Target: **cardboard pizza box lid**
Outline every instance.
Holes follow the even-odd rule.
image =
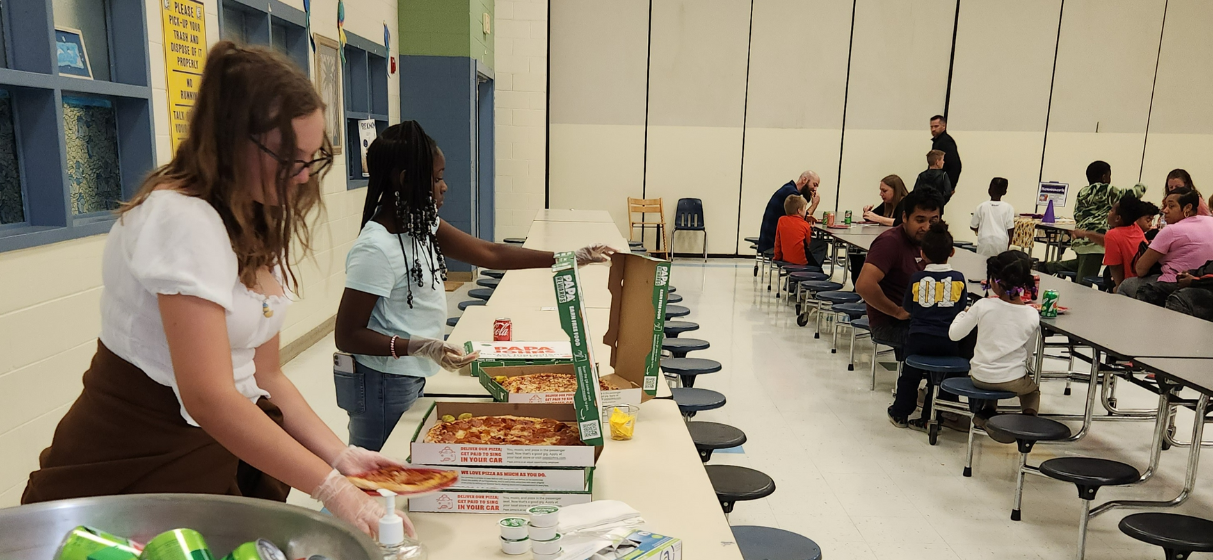
[[[660,363],[664,331],[666,298],[668,292],[671,263],[667,261],[629,253],[614,253],[612,260],[608,287],[612,295],[608,330],[602,339],[611,350],[610,362],[616,374],[643,388],[645,401],[656,395],[657,385],[661,380]]]

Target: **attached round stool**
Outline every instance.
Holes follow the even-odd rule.
[[[746,237],[742,239],[748,243],[755,244],[756,244],[760,241],[758,237]]]
[[[1213,552],[1213,521],[1184,515],[1158,512],[1130,514],[1120,521],[1119,528],[1123,533],[1137,540],[1162,547],[1166,560],[1186,560],[1192,552]]]
[[[643,250],[645,247],[643,241],[629,241],[628,243],[630,248],[635,249],[639,249]]]
[[[492,289],[495,289],[498,285],[500,281],[499,279],[488,277],[483,278],[476,279],[476,284],[480,286]]]
[[[446,325],[450,327],[455,327],[459,321],[460,317],[451,317],[446,320]]]
[[[796,307],[797,313],[797,324],[802,327],[807,325],[808,321],[808,314],[812,311],[818,309],[817,305],[818,301],[815,297],[817,293],[841,290],[842,284],[830,281],[823,280],[821,281],[803,281],[798,284],[798,294]]]
[[[956,375],[967,374],[970,368],[969,360],[954,356],[932,356],[913,355],[905,357],[904,365],[917,368],[929,373],[929,380],[927,390],[927,396],[924,402],[921,417],[927,420],[927,426],[929,443],[934,446],[937,442],[940,426],[935,414],[932,413],[932,405],[938,397],[938,385],[945,378]]]
[[[666,305],[666,320],[673,318],[686,316],[690,314],[689,308],[678,305]]]
[[[1090,276],[1082,278],[1082,284],[1085,285],[1093,286],[1101,291],[1108,291],[1103,276],[1097,276]]]
[[[472,306],[485,306],[487,302],[484,300],[475,299],[461,302],[458,305],[459,310],[463,311]]]
[[[1096,496],[1097,491],[1103,486],[1115,486],[1129,484],[1140,480],[1140,472],[1133,466],[1120,462],[1098,458],[1080,457],[1065,457],[1047,460],[1040,465],[1040,472],[1052,478],[1075,484],[1082,504],[1079,523],[1079,539],[1076,557],[1083,558],[1085,550],[1087,527],[1090,516],[1090,503]]]
[[[674,293],[678,290],[672,285],[671,284],[668,288],[668,293]]]
[[[726,404],[727,400],[723,393],[700,388],[679,387],[670,389],[672,397],[685,419],[693,417],[697,412],[721,408]]]
[[[1020,455],[1018,464],[1014,502],[1011,519],[1018,522],[1021,518],[1021,507],[1024,476],[1027,472],[1037,470],[1026,465],[1026,458],[1037,441],[1059,441],[1071,437],[1071,430],[1065,425],[1057,421],[1045,418],[1020,414],[1001,414],[988,419],[985,430],[994,440],[1003,443],[1016,442]]]
[[[502,241],[507,244],[515,244],[520,245],[525,243],[526,239],[525,237],[521,238],[515,238],[506,238]]]
[[[686,424],[687,428],[703,462],[708,462],[714,450],[733,448],[743,445],[747,440],[745,433],[739,429],[729,425],[713,422],[693,421]]]
[[[696,323],[687,321],[672,321],[666,320],[664,327],[664,333],[666,338],[676,338],[683,333],[697,330],[701,327]]]
[[[775,482],[767,475],[754,469],[732,465],[707,465],[705,468],[725,515],[731,513],[736,501],[748,501],[764,498],[774,493],[775,489]]]
[[[1071,281],[1076,281],[1076,271],[1059,271],[1054,275],[1061,278],[1070,280]]]
[[[683,358],[661,358],[660,367],[666,376],[677,375],[681,382],[682,387],[691,388],[694,384],[696,376],[722,371],[722,364],[714,360],[697,358]]]
[[[828,291],[817,293],[815,298],[819,303],[819,311],[817,317],[817,323],[816,327],[815,338],[820,338],[822,317],[829,318],[831,331],[833,331],[835,319],[834,315],[830,313],[835,305],[853,303],[859,302],[862,298],[859,294],[853,292],[841,291]],[[836,349],[832,348],[832,353]]]
[[[688,352],[709,349],[710,343],[704,340],[689,338],[668,338],[663,340],[661,349],[671,352],[673,358],[685,358]]]
[[[666,300],[667,304],[678,303],[683,300],[682,296],[677,294],[667,294],[667,298]]]
[[[744,560],[822,560],[822,551],[817,544],[804,536],[782,529],[757,526],[732,526],[732,533]]]
[[[944,408],[969,417],[972,420],[980,415],[991,403],[995,403],[999,400],[1016,398],[1016,394],[1008,391],[995,391],[976,388],[968,376],[945,378],[940,385],[940,389],[944,392],[966,398],[968,408],[966,410],[957,405],[953,411],[951,406],[936,401],[936,409]],[[961,475],[971,478],[974,435],[979,428],[971,421],[969,426],[967,442],[966,464]]]
[[[834,315],[834,321],[833,338],[831,348],[831,353],[837,353],[837,349],[838,331],[842,328],[850,329],[853,333],[854,329],[852,323],[866,315],[866,304],[857,301],[850,303],[844,303],[832,305],[830,310]],[[849,369],[853,371],[853,363]]]
[[[505,275],[505,271],[495,270],[487,270],[480,270],[479,272],[481,275],[499,279]]]
[[[855,353],[855,343],[857,339],[862,336],[866,336],[870,338],[870,324],[868,318],[865,316],[851,321],[851,338],[848,371],[854,371]],[[874,391],[875,385],[875,369],[876,353],[875,343],[873,343],[872,366],[872,388]]]
[[[492,296],[494,290],[487,288],[477,288],[469,290],[468,295],[474,298],[486,301]]]

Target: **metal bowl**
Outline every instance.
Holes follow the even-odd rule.
[[[146,494],[140,495],[109,496],[55,501],[0,510],[0,559],[53,560],[57,548],[67,533],[76,526],[85,525],[145,543],[159,533],[177,528],[191,528],[203,536],[216,559],[223,557],[240,544],[260,538],[268,539],[280,547],[290,560],[321,554],[333,560],[380,560],[382,556],[377,545],[372,539],[341,520],[304,508],[259,499],[197,494]]]

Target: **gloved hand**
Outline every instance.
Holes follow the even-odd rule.
[[[310,497],[321,502],[335,516],[350,523],[368,535],[377,536],[379,519],[385,514],[384,507],[376,500],[349,482],[338,470],[334,469],[312,493]],[[416,533],[410,519],[402,512],[397,511],[404,521],[406,535],[415,538]]]
[[[384,467],[403,466],[398,462],[388,458],[377,452],[350,445],[332,461],[331,466],[342,474],[348,476],[364,474]]]
[[[588,264],[609,262],[610,258],[616,251],[612,248],[604,244],[598,243],[575,250],[575,255],[578,266],[584,266]]]
[[[463,350],[457,346],[438,340],[414,336],[409,339],[407,354],[411,356],[425,357],[437,363],[445,369],[452,371],[458,370],[478,359],[478,353],[464,354]]]

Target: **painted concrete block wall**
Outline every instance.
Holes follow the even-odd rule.
[[[399,38],[400,52],[404,54],[432,56],[467,57],[476,58],[492,69],[494,63],[493,18],[494,0],[469,0],[465,3],[447,0],[399,0],[399,26],[402,32]],[[483,20],[485,13],[490,17],[490,34],[485,34],[483,30]]]
[[[547,0],[497,0],[495,4],[495,70],[496,80],[495,107],[495,153],[496,239],[525,236],[535,215],[545,205],[546,143],[547,18],[548,14]]]
[[[0,254],[0,294],[0,341],[0,449],[5,449],[5,460],[0,462],[0,507],[17,505],[29,472],[37,466],[37,454],[48,445],[58,421],[79,394],[81,376],[91,359],[100,327],[101,258],[106,236],[101,235]],[[315,216],[313,256],[298,265],[302,293],[288,312],[281,342],[286,345],[334,316],[344,283],[344,259],[357,234],[365,189],[346,191],[344,155],[338,157],[323,186],[324,211]],[[171,160],[164,56],[158,0],[146,0],[158,164]],[[382,38],[384,21],[398,38],[395,0],[360,0],[347,4],[346,30],[368,38]],[[325,36],[336,37],[337,0],[313,0],[312,30]],[[208,43],[219,41],[218,0],[204,0]],[[399,121],[399,93],[395,79],[389,79],[389,117],[393,123]],[[302,10],[302,0],[286,0],[288,4]]]

